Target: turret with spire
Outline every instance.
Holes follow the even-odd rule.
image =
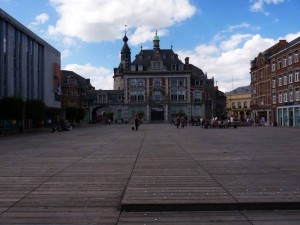
[[[155,36],[153,42],[153,50],[160,50],[160,48],[159,44],[160,40],[157,34],[157,30],[156,29]]]
[[[125,34],[123,38],[123,42],[124,42],[123,46],[121,50],[121,63],[123,67],[124,71],[128,71],[130,69],[131,57],[131,51],[127,43],[128,42],[128,38],[126,34],[126,28],[125,30]]]

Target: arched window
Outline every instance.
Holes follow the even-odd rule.
[[[234,102],[232,102],[232,108],[235,109],[236,107],[236,103]]]
[[[246,101],[244,101],[244,108],[248,108],[248,102]]]
[[[240,109],[242,107],[241,102],[238,102],[238,108]]]

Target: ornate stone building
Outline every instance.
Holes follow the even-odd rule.
[[[240,87],[233,90],[227,93],[226,92],[227,99],[226,103],[227,107],[228,117],[232,116],[237,118],[241,120],[241,121],[245,121],[246,118],[252,117],[251,114],[251,87],[250,85],[248,86]]]
[[[167,121],[174,117],[179,113],[191,117],[212,118],[216,105],[216,94],[214,86],[214,79],[208,79],[201,69],[189,63],[189,59],[187,56],[184,63],[179,59],[177,54],[172,49],[160,49],[160,40],[156,32],[153,42],[153,49],[146,50],[142,49],[131,62],[131,51],[128,45],[128,38],[125,33],[123,40],[124,44],[121,50],[121,61],[118,67],[114,69],[114,90],[124,90],[124,106],[122,114],[125,121],[131,121],[136,114],[143,113],[145,121]]]

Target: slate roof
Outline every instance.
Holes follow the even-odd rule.
[[[151,61],[153,61],[155,53],[160,55],[160,59],[156,60],[157,61],[162,61],[163,63],[163,65],[168,71],[172,69],[171,68],[172,64],[178,64],[176,65],[183,64],[181,65],[185,64],[179,59],[177,53],[176,55],[172,49],[161,49],[157,51],[159,52],[152,50],[154,49],[151,49],[147,50],[141,50],[136,56],[134,60],[131,64],[132,65],[143,65],[144,70],[148,70],[149,69],[151,65]]]

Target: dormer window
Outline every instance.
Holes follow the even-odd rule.
[[[153,61],[152,64],[152,69],[155,70],[161,70],[162,68],[162,62],[160,61]]]

